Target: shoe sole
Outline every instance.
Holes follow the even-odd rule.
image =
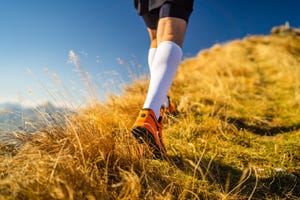
[[[163,159],[163,154],[160,149],[160,148],[157,144],[154,137],[153,136],[146,128],[138,126],[138,127],[133,128],[132,133],[133,135],[140,144],[146,144],[151,148],[155,159]]]

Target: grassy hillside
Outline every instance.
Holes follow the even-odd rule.
[[[137,145],[130,132],[131,127],[143,102],[147,87],[147,81],[141,79],[126,87],[122,96],[111,96],[105,104],[93,104],[70,117],[57,118],[46,129],[30,134],[12,133],[13,137],[4,140],[0,147],[0,199],[215,199],[300,199],[300,51],[300,33],[289,28],[273,29],[273,34],[266,36],[253,36],[223,44],[201,52],[195,58],[187,59],[181,64],[170,93],[173,99],[177,103],[179,112],[175,115],[170,115],[164,125],[164,135],[168,156],[166,160],[155,160],[139,156]],[[66,119],[66,123],[59,122]]]

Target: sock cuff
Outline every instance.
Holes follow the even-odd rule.
[[[153,52],[154,51],[155,52],[157,48],[149,48],[149,52]]]
[[[180,60],[178,60],[179,63],[182,59],[183,53],[182,49],[179,45],[174,42],[170,41],[164,41],[160,43],[157,48],[157,52],[160,49],[164,49],[164,51],[166,51],[174,55],[178,55],[174,57],[176,57]]]
[[[166,40],[166,41],[161,42],[158,46],[159,47],[161,45],[169,45],[176,49],[180,50],[181,54],[182,53],[182,49],[179,45],[174,42]]]

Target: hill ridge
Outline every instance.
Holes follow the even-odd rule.
[[[252,36],[222,44],[216,44],[212,48],[202,51],[195,57],[183,61],[176,76],[170,92],[171,97],[178,106],[179,112],[175,115],[169,115],[164,125],[164,137],[168,155],[166,160],[155,160],[140,156],[135,141],[129,132],[142,103],[147,89],[147,80],[134,80],[133,84],[125,87],[122,96],[112,96],[103,104],[95,103],[71,116],[64,118],[67,124],[53,123],[47,128],[28,135],[16,132],[12,140],[0,145],[0,197],[4,199],[182,199],[300,199],[300,129],[300,89],[300,36],[291,32],[283,34],[273,31],[269,36]],[[17,140],[23,145],[14,145]]]

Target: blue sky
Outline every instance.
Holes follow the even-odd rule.
[[[57,102],[72,102],[76,105],[83,103],[88,96],[88,91],[74,65],[69,62],[69,51],[73,50],[78,57],[83,69],[88,75],[98,94],[100,101],[107,92],[118,92],[119,85],[130,82],[130,77],[127,71],[128,66],[137,74],[148,73],[147,60],[147,55],[149,39],[142,20],[136,13],[133,7],[133,0],[53,0],[49,1],[33,0],[1,0],[0,13],[0,102],[9,101],[25,102],[31,104],[39,103],[50,100]],[[293,26],[300,28],[300,17],[299,13],[300,1],[295,0],[195,0],[194,11],[191,17],[183,48],[185,57],[195,56],[199,51],[210,47],[216,43],[223,43],[235,39],[239,39],[249,35],[268,34],[273,26],[282,25],[287,21]],[[127,64],[119,64],[118,59],[122,60]]]

